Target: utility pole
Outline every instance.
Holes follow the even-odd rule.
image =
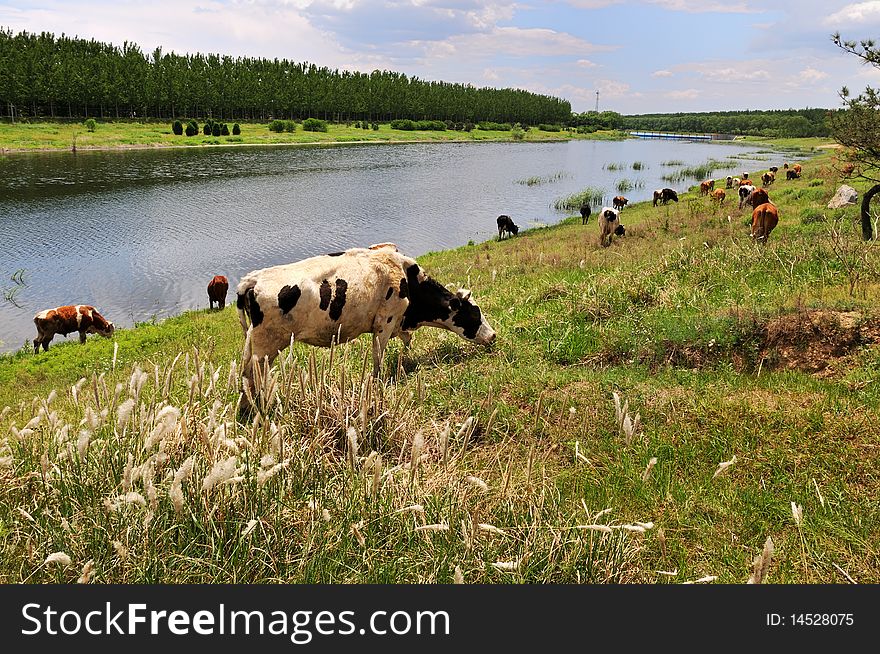
[[[599,103],[599,92],[597,89],[596,94],[596,104],[595,109],[596,113],[598,113]]]

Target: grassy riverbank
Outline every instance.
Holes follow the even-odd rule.
[[[297,132],[270,132],[267,122],[242,122],[240,136],[175,136],[171,128],[171,122],[99,121],[95,130],[90,133],[82,123],[41,122],[12,124],[0,122],[0,152],[55,150],[114,149],[145,147],[185,147],[235,145],[326,144],[365,142],[388,142],[501,141],[513,140],[511,131],[494,131],[475,129],[469,132],[452,130],[440,131],[408,131],[392,129],[389,124],[380,124],[378,130],[356,128],[352,125],[330,124],[328,132],[306,132],[297,124]],[[592,134],[574,134],[567,132],[545,132],[533,127],[523,137],[523,141],[548,141],[572,139],[620,139],[626,137],[622,132],[599,132]],[[228,122],[230,131],[234,123]]]
[[[859,241],[855,207],[832,212],[824,207],[839,184],[827,153],[805,164],[801,180],[776,182],[769,190],[782,219],[765,247],[749,242],[746,211],[737,210],[733,189],[721,208],[692,191],[667,207],[641,203],[623,210],[627,235],[600,249],[595,218],[585,227],[579,217],[511,238],[425,255],[419,261],[440,282],[469,287],[500,336],[493,349],[478,348],[438,329],[419,329],[408,353],[395,340],[385,358],[389,374],[377,385],[363,374],[371,348],[367,336],[330,352],[296,344],[273,369],[274,400],[266,420],[243,425],[234,422],[235,372],[243,340],[234,310],[193,312],[80,344],[55,342],[47,353],[0,356],[0,433],[0,582],[76,581],[85,565],[100,582],[453,582],[637,582],[678,583],[703,579],[742,584],[769,536],[775,545],[769,583],[880,582],[880,480],[878,250]],[[614,391],[640,424],[628,434],[616,417]],[[64,552],[72,563],[43,563],[54,552]]]

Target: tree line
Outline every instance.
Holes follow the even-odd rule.
[[[59,118],[138,118],[171,119],[184,116],[248,120],[320,118],[336,121],[409,119],[466,122],[492,121],[530,124],[566,122],[572,114],[568,100],[517,89],[477,88],[471,85],[424,80],[388,70],[369,73],[331,69],[306,62],[197,53],[182,55],[164,52],[160,47],[146,54],[136,44],[125,42],[123,46],[44,32],[39,34],[0,29],[0,115],[6,117]]]
[[[655,114],[648,114],[620,116],[615,128],[633,131],[658,131],[704,133],[716,133],[770,137],[801,137],[830,136],[830,130],[827,120],[831,113],[828,109],[816,108],[804,109],[728,111],[722,112]]]

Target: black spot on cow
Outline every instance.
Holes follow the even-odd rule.
[[[399,285],[399,298],[407,298],[409,295],[409,291],[408,287],[407,280],[402,278]],[[419,274],[417,270],[416,275]]]
[[[247,302],[247,311],[251,319],[253,328],[259,326],[263,320],[263,313],[255,296],[253,288],[249,288],[246,292]]]
[[[328,256],[334,257],[338,256],[341,256],[346,253],[343,252],[341,251],[339,252],[328,253],[327,257]]]
[[[329,307],[329,317],[335,321],[341,317],[342,311],[346,301],[347,282],[343,279],[337,279],[335,284],[336,286],[336,290],[334,298]]]
[[[237,297],[236,303],[237,309],[241,310],[245,310],[246,300],[245,295],[241,294],[238,294]]]
[[[420,282],[418,278],[420,270],[418,266],[414,264],[407,269],[407,285],[410,301],[404,316],[402,328],[406,330],[412,330],[423,324],[443,321],[449,318],[450,312],[450,302],[454,297],[450,291],[433,279],[428,278]]]
[[[393,316],[389,316],[386,321],[387,323],[391,323],[393,319]]]
[[[324,279],[321,283],[319,291],[320,299],[319,308],[322,310],[327,310],[330,304],[332,292],[332,290],[328,280]]]
[[[387,291],[385,299],[387,300],[390,299],[394,292],[394,288],[393,287],[389,287],[388,291]]]
[[[283,315],[290,312],[296,305],[301,295],[301,289],[296,285],[292,286],[286,285],[279,291],[278,298],[278,303]]]

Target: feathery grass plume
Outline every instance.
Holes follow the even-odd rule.
[[[612,533],[613,531],[612,527],[606,525],[596,524],[588,524],[586,525],[578,525],[574,528],[579,529],[597,531],[603,533]]]
[[[330,512],[325,508],[323,509],[322,510],[322,519],[326,522],[330,522],[332,518]]]
[[[483,492],[487,492],[489,488],[486,482],[478,477],[470,475],[464,479],[470,484],[478,488]]]
[[[121,498],[124,503],[129,504],[136,504],[142,508],[146,508],[147,504],[146,498],[139,493],[134,491],[130,491]]]
[[[233,478],[238,466],[238,460],[236,455],[220,461],[214,464],[210,473],[204,478],[202,486],[203,492],[210,492],[214,486],[228,481]]]
[[[121,434],[125,429],[130,419],[135,405],[135,401],[133,398],[129,398],[120,404],[117,409],[117,429]]]
[[[183,508],[184,502],[184,496],[182,490],[182,483],[190,478],[194,465],[195,459],[195,455],[190,455],[177,470],[174,474],[173,480],[169,492],[169,496],[176,513],[180,514]]]
[[[44,565],[52,563],[57,564],[63,567],[69,567],[72,563],[71,558],[65,553],[63,551],[59,551],[48,555],[44,562]]]
[[[500,571],[509,572],[514,572],[518,570],[520,563],[517,559],[512,561],[502,561],[494,562],[490,565],[494,568]]]
[[[653,523],[649,523],[645,523],[625,524],[615,527],[621,529],[635,533],[642,533],[654,527]]]
[[[414,504],[397,510],[393,513],[398,513],[411,512],[415,513],[424,514],[425,512],[424,507],[419,504]]]
[[[247,536],[252,532],[259,522],[257,519],[252,519],[248,521],[246,527],[242,530],[241,537],[243,538]]]
[[[493,525],[486,523],[479,523],[478,526],[482,531],[489,533],[503,536],[507,536],[507,532]]]
[[[449,526],[447,522],[423,525],[415,527],[415,531],[428,531],[432,532],[443,531],[449,531]]]
[[[117,361],[118,347],[118,341],[114,341],[114,348],[113,353],[111,370],[115,371]]]
[[[128,549],[118,540],[112,541],[112,545],[117,556],[118,557],[123,560],[127,559],[128,553]]]
[[[708,575],[695,580],[682,582],[686,585],[689,584],[694,584],[709,583],[713,582],[717,580],[717,576],[712,575]]]
[[[281,470],[287,468],[290,462],[290,458],[286,460],[276,464],[269,468],[261,469],[257,471],[257,485],[259,489],[264,485]]]
[[[638,412],[633,418],[629,411],[629,404],[627,399],[621,406],[621,397],[616,391],[612,391],[618,428],[623,432],[625,445],[629,445],[634,437],[639,431],[641,424],[641,418]]]
[[[76,446],[78,454],[81,460],[85,458],[88,450],[91,436],[91,432],[86,429],[80,430],[80,431]]]
[[[360,522],[351,525],[351,531],[358,541],[361,547],[364,548],[366,547],[366,542],[364,537],[361,531],[364,525],[364,521],[358,521]]]
[[[765,542],[762,554],[756,556],[753,562],[752,571],[747,582],[749,584],[761,584],[766,578],[774,549],[772,538],[769,535]]]
[[[715,478],[725,470],[732,465],[736,463],[737,459],[736,455],[733,455],[731,459],[727,461],[720,462],[712,477],[713,480]]]
[[[78,406],[79,404],[79,393],[83,386],[86,382],[86,378],[82,377],[71,387],[71,394],[75,405]]]
[[[656,464],[658,460],[657,457],[652,457],[649,461],[645,470],[642,475],[642,482],[647,481],[651,474],[653,468]]]
[[[441,432],[439,440],[440,440],[440,453],[444,470],[447,466],[448,442],[451,431],[451,425],[447,422]]]
[[[454,584],[465,584],[462,571],[460,566],[456,565],[454,569],[454,574],[453,576]]]
[[[85,563],[81,571],[81,574],[77,581],[78,584],[89,584],[95,572],[94,567],[94,561],[95,560],[91,559]]]
[[[803,508],[801,505],[797,505],[793,500],[791,503],[791,508],[794,521],[797,527],[800,528],[802,523],[803,517]]]

